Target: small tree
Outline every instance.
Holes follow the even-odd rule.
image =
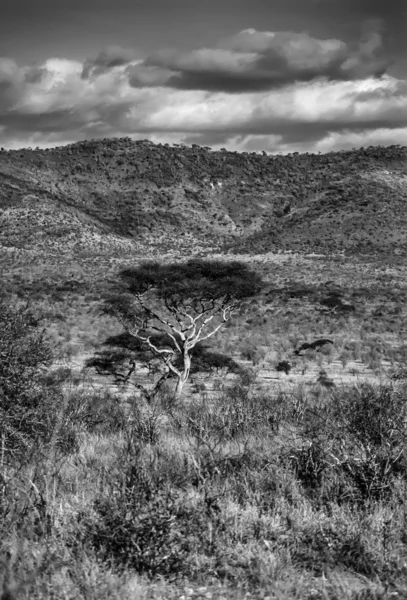
[[[231,317],[236,308],[246,299],[258,293],[262,284],[260,276],[243,263],[236,261],[216,261],[193,259],[183,263],[173,263],[165,266],[153,261],[146,262],[137,267],[120,270],[115,292],[106,299],[102,311],[118,319],[128,336],[121,358],[116,364],[123,366],[123,358],[132,360],[127,374],[122,373],[122,380],[126,382],[136,370],[138,362],[148,366],[150,373],[160,373],[155,389],[169,377],[176,377],[175,397],[179,397],[190,374],[194,348],[202,361],[205,352],[202,343],[214,335]],[[103,370],[103,358],[107,359],[108,355],[99,353],[98,359],[94,359],[87,364],[98,367]],[[110,359],[118,358],[118,353],[111,355]],[[109,360],[104,365],[108,366]]]

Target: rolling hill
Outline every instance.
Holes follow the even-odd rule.
[[[0,150],[0,246],[5,250],[20,249],[57,255],[104,254],[122,256],[126,254],[223,250],[249,253],[281,250],[301,252],[389,255],[407,255],[407,148],[398,146],[365,148],[317,155],[312,154],[272,155],[212,150],[206,147],[177,145],[172,146],[122,138],[85,141],[52,149]]]

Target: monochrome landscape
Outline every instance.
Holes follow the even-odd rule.
[[[318,0],[277,0],[271,8],[259,0],[221,0],[201,5],[183,0],[126,1],[86,0],[75,8],[39,1],[36,11],[23,0],[15,0],[0,30],[0,600],[220,599],[331,600],[406,599],[407,595],[407,72],[403,23],[407,18],[402,2]],[[12,24],[19,27],[18,41],[9,34]]]

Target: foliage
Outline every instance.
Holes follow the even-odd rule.
[[[317,407],[307,409],[302,434],[302,445],[289,451],[290,459],[299,478],[312,497],[328,501],[334,497],[349,503],[379,500],[390,496],[399,477],[407,481],[407,439],[406,435],[407,405],[404,393],[387,386],[375,387],[369,384],[364,384],[346,391],[334,389],[328,403]]]
[[[182,539],[176,523],[177,514],[173,494],[164,492],[141,472],[137,464],[128,466],[123,478],[123,482],[111,496],[96,502],[98,520],[86,524],[84,536],[104,560],[112,561],[116,565],[134,569],[139,572],[152,576],[161,575],[171,575],[180,570],[186,557],[182,547]]]
[[[237,261],[191,259],[183,263],[164,264],[152,261],[143,263],[138,267],[134,268],[124,269],[120,272],[120,277],[126,287],[126,291],[135,296],[141,296],[153,288],[158,299],[172,307],[174,311],[179,310],[192,310],[196,313],[200,313],[202,309],[201,303],[211,302],[219,302],[233,305],[255,295],[260,291],[262,282],[258,274],[251,270],[247,264]]]
[[[73,390],[66,393],[65,411],[66,415],[66,427],[68,427],[73,431],[83,431],[91,433],[104,434],[110,434],[115,433],[124,429],[126,425],[127,419],[122,400],[117,396],[112,394],[106,390],[97,391],[84,389],[86,390]]]
[[[211,511],[209,503],[202,502],[195,506],[186,504],[175,490],[165,489],[165,483],[147,471],[140,460],[140,449],[134,446],[132,457],[125,457],[123,470],[118,476],[116,481],[111,481],[111,493],[95,503],[95,517],[89,518],[85,517],[82,523],[82,539],[85,544],[93,548],[99,557],[120,569],[133,569],[137,572],[153,578],[157,576],[165,576],[171,579],[180,575],[188,575],[194,572],[193,555],[198,551],[215,552],[220,539],[214,543],[206,539],[205,530],[209,521],[221,530],[221,523],[215,512]]]
[[[0,308],[0,420],[2,448],[7,453],[30,454],[37,443],[49,441],[54,433],[58,411],[53,408],[61,402],[60,382],[49,380],[47,373],[53,358],[51,347],[45,336],[45,331],[41,326],[43,321],[28,306],[12,307],[2,301]]]
[[[2,516],[2,540],[0,544],[0,572],[8,575],[0,583],[3,595],[19,598],[108,598],[112,597],[179,598],[257,598],[266,597],[343,599],[405,597],[406,549],[404,500],[407,487],[406,474],[400,463],[388,481],[388,492],[379,494],[372,488],[365,496],[348,473],[356,438],[386,451],[386,440],[395,439],[393,413],[401,408],[402,390],[353,389],[325,392],[325,399],[287,394],[283,397],[257,394],[254,376],[250,373],[212,403],[163,403],[159,405],[166,422],[165,434],[152,441],[129,420],[119,432],[102,428],[96,436],[88,433],[80,450],[61,468],[43,453],[35,455],[28,471],[4,471],[0,493]],[[374,406],[369,418],[384,414],[378,432],[371,434],[357,415],[360,406],[367,406],[369,397]],[[137,405],[137,422],[148,415]],[[336,409],[329,406],[334,398]]]

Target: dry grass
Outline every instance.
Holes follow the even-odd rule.
[[[406,510],[402,501],[407,487],[405,428],[395,438],[391,423],[404,398],[404,390],[367,387],[362,390],[326,392],[323,398],[258,396],[253,389],[238,387],[211,403],[193,401],[170,407],[165,403],[133,412],[131,399],[119,429],[100,431],[90,417],[77,434],[78,446],[66,455],[47,445],[23,470],[13,463],[2,464],[2,560],[4,576],[2,598],[129,598],[231,598],[322,599],[405,598],[407,566]],[[361,485],[355,473],[355,443],[361,460],[380,472],[383,453],[387,453],[387,489]],[[385,402],[388,416],[381,429],[382,440],[368,441],[375,414],[361,411],[367,422],[349,420],[363,398],[372,406]],[[155,443],[142,440],[143,425],[153,414],[157,415]],[[76,405],[83,405],[87,398],[77,391]],[[74,422],[79,417],[64,403]],[[343,407],[338,413],[329,408],[339,403]],[[340,439],[334,440],[341,421]],[[396,443],[400,456],[391,453]],[[369,471],[374,484],[375,473]]]

